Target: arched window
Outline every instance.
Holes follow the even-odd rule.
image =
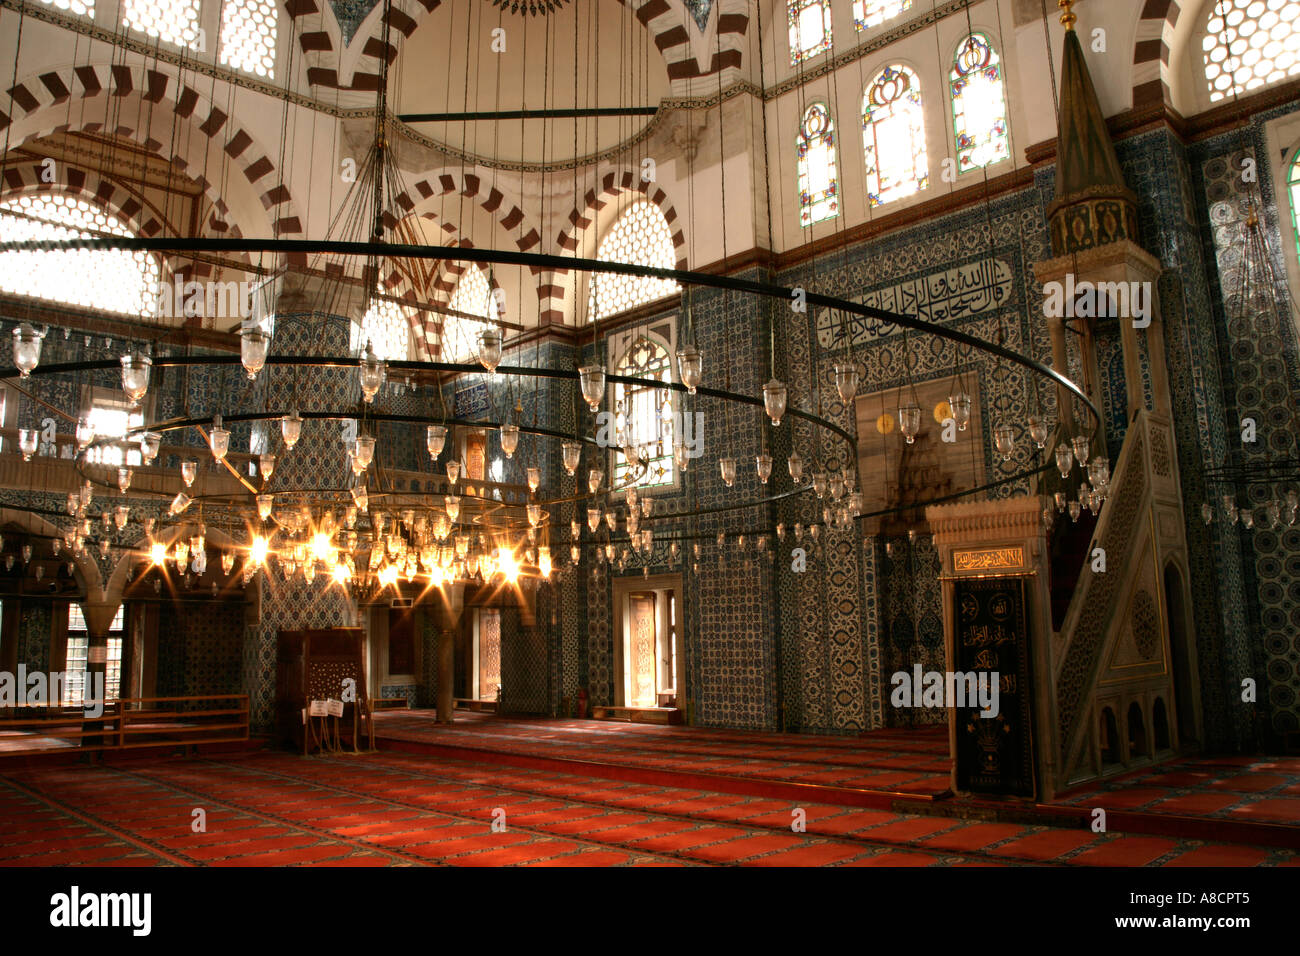
[[[647,463],[644,475],[636,484],[640,487],[655,487],[673,484],[674,478],[671,390],[644,385],[614,384],[615,439],[620,447],[615,456],[614,483],[619,486],[627,479],[629,469],[627,460],[621,448],[630,443],[637,447],[641,458]],[[638,336],[620,358],[614,374],[671,383],[671,361],[667,348],[659,342],[646,336]]]
[[[41,0],[46,4],[75,15],[93,18],[95,13],[95,5],[94,0]]]
[[[833,126],[828,109],[824,104],[816,103],[809,107],[802,120],[797,145],[797,170],[800,199],[800,223],[806,227],[818,222],[836,217],[839,211],[837,174]]]
[[[482,268],[472,263],[462,263],[464,270],[459,279],[448,304],[450,309],[471,315],[480,316],[484,321],[447,315],[443,316],[440,357],[445,361],[459,363],[468,362],[478,354],[478,339],[481,332],[492,327],[492,297],[489,282]]]
[[[158,302],[161,272],[158,261],[148,252],[115,250],[82,250],[62,252],[9,252],[0,254],[0,290],[103,311],[142,317],[154,316]],[[18,197],[0,202],[0,237],[1,241],[62,240],[106,234],[131,237],[132,231],[113,215],[79,198],[65,195],[45,193]]]
[[[958,172],[977,169],[1008,159],[1010,152],[1005,91],[999,56],[987,36],[974,32],[958,46],[950,76]]]
[[[796,66],[805,60],[832,50],[832,15],[828,0],[787,0],[791,65]]]
[[[600,243],[596,257],[601,260],[669,269],[677,267],[672,236],[666,219],[657,206],[647,200],[638,200],[624,212]],[[592,276],[588,315],[593,320],[608,317],[647,302],[654,301],[680,291],[680,284],[670,279],[606,274]]]
[[[1300,72],[1300,26],[1297,22],[1294,0],[1210,0],[1206,33],[1202,42],[1206,78],[1212,103],[1239,93],[1255,90]]]
[[[910,9],[912,5],[912,0],[855,0],[852,6],[856,29],[860,31],[876,27]]]
[[[410,353],[410,324],[407,310],[393,300],[375,298],[372,302],[360,325],[352,325],[350,347],[355,354],[360,354],[369,342],[377,358],[386,361],[394,360],[401,361],[408,360]]]
[[[1296,150],[1288,170],[1287,187],[1292,212],[1293,238],[1296,244],[1297,254],[1300,255],[1300,150]]]
[[[122,21],[124,26],[168,43],[201,51],[204,45],[200,23],[200,0],[122,0]]]
[[[223,65],[269,79],[273,79],[277,37],[277,12],[274,0],[224,0],[221,7],[222,14],[220,61]]]
[[[873,207],[913,194],[928,186],[928,162],[926,150],[922,96],[916,74],[906,66],[892,65],[884,68],[873,80],[864,94],[863,121],[868,203]]]

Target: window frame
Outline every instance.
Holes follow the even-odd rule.
[[[796,184],[799,201],[798,215],[801,228],[811,228],[819,223],[837,219],[842,213],[836,138],[834,120],[828,104],[819,100],[808,105],[800,119],[796,142]],[[825,129],[816,135],[819,140],[816,148],[826,147],[830,155],[830,199],[812,200],[805,188],[805,180],[811,178],[806,169],[809,165],[807,156],[814,148],[807,130],[809,117],[816,109],[821,109],[826,115]],[[809,210],[828,201],[832,212],[819,218],[812,218]]]
[[[952,131],[958,178],[967,173],[977,173],[999,165],[1014,158],[1014,145],[1008,95],[1008,81],[1006,59],[990,31],[976,28],[964,34],[953,49],[947,75],[947,105],[949,125]],[[957,66],[964,48],[972,37],[981,37],[988,48],[994,61],[991,65],[997,69],[1002,90],[1002,120],[1005,126],[1006,154],[1000,158],[963,170],[961,162],[960,132],[957,126],[957,100],[953,88]]]
[[[885,64],[872,75],[862,92],[860,113],[863,135],[863,154],[864,194],[869,210],[913,199],[928,190],[930,185],[930,154],[928,132],[926,125],[925,99],[918,69],[904,61],[896,60]],[[916,116],[912,124],[913,142],[918,131],[922,139],[920,152],[923,163],[916,187],[909,192],[873,201],[871,186],[873,175],[880,194],[885,192],[880,179],[879,141],[874,132],[882,119],[874,119],[868,122],[868,106],[872,93],[891,71],[909,76],[908,89],[875,109],[892,108],[903,97],[914,97],[915,107],[907,110]],[[872,140],[871,145],[876,151],[874,173],[868,163],[868,134]],[[912,156],[912,172],[917,173],[917,155]]]
[[[607,354],[615,357],[610,364],[611,374],[624,374],[620,369],[624,359],[641,339],[645,339],[664,349],[667,355],[668,381],[680,384],[679,371],[675,357],[678,344],[676,314],[613,333],[606,340]],[[672,443],[675,439],[670,427],[665,454],[655,460],[667,459],[667,468],[672,480],[658,484],[648,485],[639,483],[634,486],[640,496],[672,493],[682,490],[681,475],[673,459]],[[606,464],[610,488],[615,487],[620,468],[625,461],[621,447],[610,447]],[[608,408],[614,413],[620,398],[621,384],[611,383],[607,389]],[[671,408],[674,415],[682,411],[681,403],[676,392],[668,389]]]
[[[786,0],[786,34],[790,57],[790,67],[796,69],[816,57],[827,54],[833,50],[833,13],[830,0]],[[798,47],[792,42],[798,30],[797,23],[803,12],[814,5],[821,9],[823,21],[823,37],[812,47],[804,47],[800,36],[800,43]]]

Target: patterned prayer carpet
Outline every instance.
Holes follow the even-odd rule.
[[[739,781],[765,782],[774,786],[739,788],[758,795],[795,796],[784,784],[929,797],[949,789],[947,727],[875,732],[858,738],[759,733],[676,726],[663,726],[587,720],[528,720],[458,712],[454,725],[437,725],[432,711],[386,711],[376,715],[376,735],[389,743],[401,742],[560,761],[580,761],[590,773],[593,765],[651,772],[655,775],[624,773],[624,779],[710,786],[709,776],[718,778],[711,786],[732,791]]]
[[[100,764],[0,766],[0,865],[194,866],[609,865],[941,866],[946,865],[1183,866],[1187,865],[1290,866],[1300,863],[1295,851],[1265,847],[1010,823],[992,823],[601,779],[583,775],[401,753],[306,758],[286,753],[261,752],[192,759],[114,759]],[[196,808],[207,816],[201,833],[193,828]],[[790,823],[806,818],[806,832],[794,832]]]

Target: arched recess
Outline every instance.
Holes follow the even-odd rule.
[[[166,73],[144,66],[99,64],[67,68],[22,78],[0,101],[0,136],[7,135],[11,149],[33,138],[64,132],[99,132],[128,138],[175,164],[201,188],[221,217],[219,222],[249,235],[271,235],[281,238],[302,238],[303,229],[297,206],[272,161],[275,154],[259,144],[249,131],[194,88]],[[207,174],[227,170],[226,182],[212,183]]]
[[[136,539],[131,550],[124,551],[114,565],[104,589],[104,600],[109,603],[120,603],[128,583],[127,577],[133,566],[138,565],[143,557],[147,555],[153,542],[162,542],[169,550],[187,529],[184,524],[158,529],[157,534]],[[227,534],[218,528],[208,527],[203,530],[209,547],[214,545],[229,550],[238,550],[242,548]]]
[[[607,172],[602,176],[599,188],[588,189],[581,203],[570,210],[563,221],[567,222],[555,240],[560,249],[584,256],[594,256],[601,232],[614,222],[612,217],[600,215],[612,201],[616,204],[620,196],[639,194],[659,208],[668,224],[676,256],[675,269],[688,270],[687,245],[682,228],[682,221],[667,194],[656,183],[645,181],[637,170],[624,169]],[[567,282],[568,270],[556,270],[556,276],[565,278],[566,282],[557,282],[549,288],[542,302],[542,323],[563,324],[564,304],[575,283]]]
[[[439,170],[423,175],[392,199],[384,217],[384,225],[392,233],[416,223],[416,228],[437,234],[439,244],[468,246],[488,244],[481,241],[476,244],[467,233],[480,232],[472,221],[476,217],[494,231],[505,231],[506,241],[522,252],[541,252],[541,234],[522,210],[518,197],[510,196],[478,174],[454,170]],[[384,280],[387,293],[416,301],[446,302],[454,285],[445,274],[451,265],[443,264],[430,272],[423,283],[414,282],[411,276],[403,274]],[[468,223],[455,223],[448,216],[447,197],[460,197],[469,202]],[[544,300],[553,282],[550,273],[530,267],[529,271],[536,279],[538,297]],[[423,348],[427,348],[424,331],[413,317],[413,332]]]
[[[104,584],[98,564],[84,549],[81,555],[74,555],[69,552],[63,559],[73,561],[77,577],[85,592],[87,602],[102,602],[106,601]],[[62,537],[62,530],[39,514],[15,508],[0,507],[0,526],[16,525],[30,534],[53,539]]]
[[[384,43],[383,5],[376,2],[345,49],[336,19],[324,15],[324,0],[291,0],[287,5],[307,68],[307,80],[311,86],[370,94],[378,89],[380,73],[385,57],[391,65],[400,54],[402,41],[410,38],[426,17],[441,5],[444,0],[393,0],[389,20],[389,43]],[[733,79],[743,70],[750,11],[748,0],[714,0],[702,27],[685,0],[619,0],[646,29],[664,59],[670,80],[676,83],[723,73],[723,79]],[[573,0],[587,5],[597,0]]]
[[[1165,605],[1165,615],[1169,631],[1170,652],[1174,683],[1174,706],[1178,745],[1182,749],[1199,740],[1195,652],[1189,614],[1190,607],[1187,594],[1186,575],[1173,559],[1165,564],[1162,583]]]

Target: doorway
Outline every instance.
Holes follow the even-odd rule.
[[[614,652],[616,676],[614,705],[642,709],[659,708],[676,708],[684,686],[684,656],[682,652],[681,578],[675,574],[614,582],[614,593],[616,630]]]

